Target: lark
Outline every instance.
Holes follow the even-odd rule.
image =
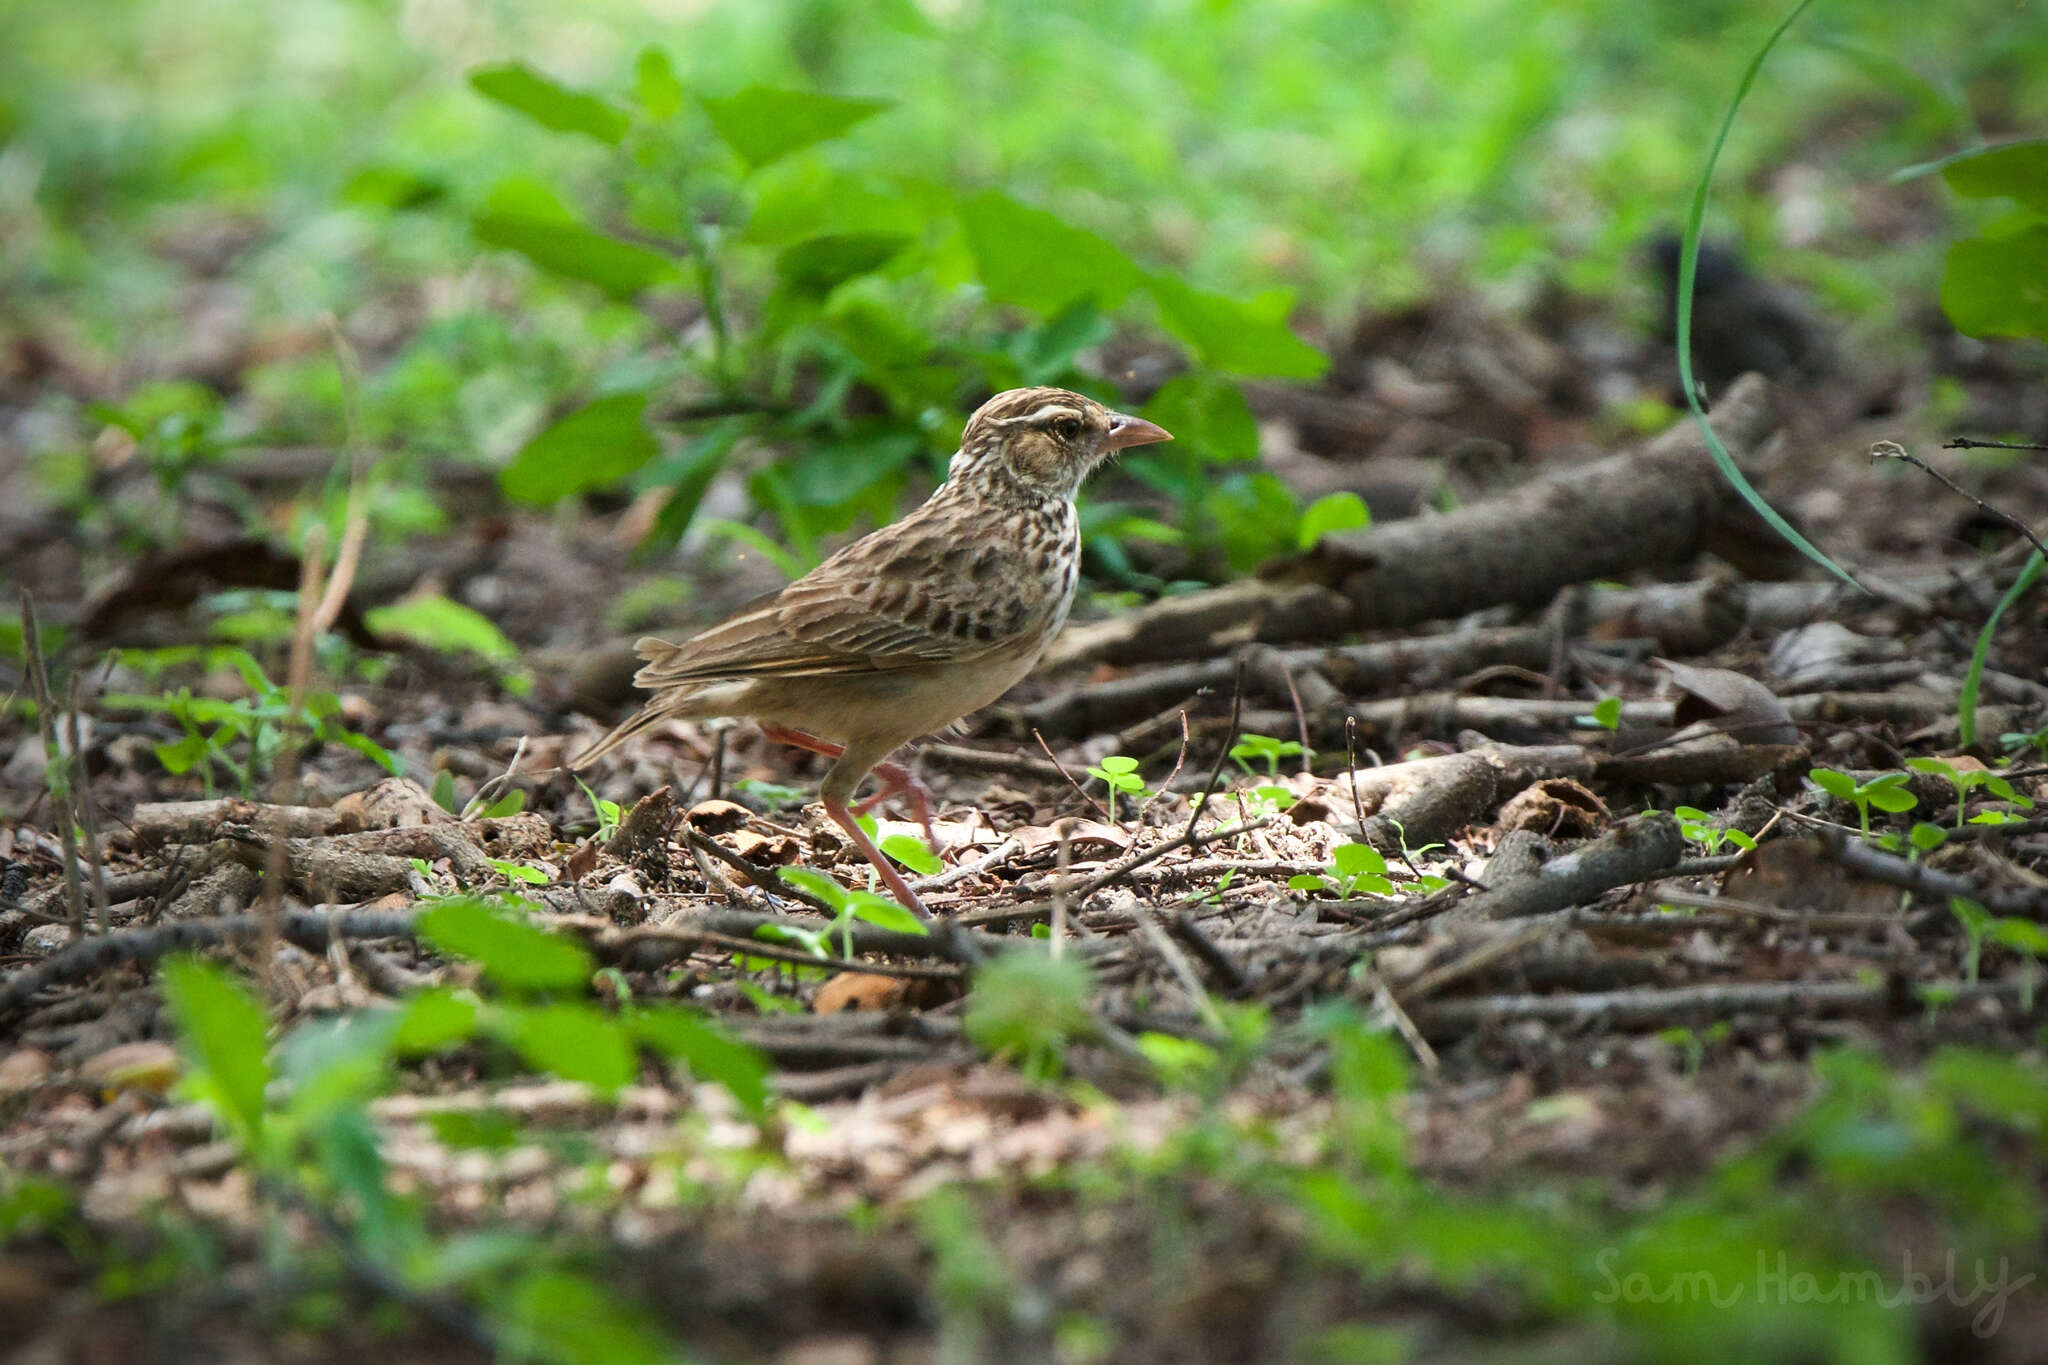
[[[642,709],[569,762],[581,769],[647,728],[672,718],[751,717],[772,740],[833,758],[819,793],[824,808],[903,906],[929,919],[919,899],[854,818],[902,794],[930,832],[930,796],[906,767],[886,760],[905,743],[947,726],[997,699],[1029,672],[1069,614],[1079,576],[1080,539],[1075,497],[1086,475],[1118,450],[1173,439],[1163,428],[1062,388],[1012,389],[989,400],[970,417],[944,483],[914,513],[839,550],[808,574],[685,641],[642,638],[636,684],[654,694]],[[856,807],[849,800],[871,771],[882,785]]]

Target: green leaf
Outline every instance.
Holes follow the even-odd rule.
[[[805,867],[782,867],[778,869],[778,878],[796,889],[809,893],[835,910],[843,909],[849,892],[834,879],[821,871]]]
[[[570,494],[609,485],[640,468],[658,453],[659,446],[642,421],[648,396],[635,392],[604,396],[552,424],[527,443],[499,475],[499,483],[509,498],[533,506],[546,506]]]
[[[268,1017],[251,993],[219,968],[192,958],[178,957],[165,962],[162,975],[165,999],[184,1045],[200,1072],[192,1079],[246,1145],[253,1145],[263,1131],[264,1091],[271,1075],[266,1055]]]
[[[1958,704],[1959,742],[1966,747],[1977,743],[1976,722],[1977,701],[1983,672],[1998,625],[2005,612],[2034,586],[2048,566],[2041,551],[2037,550],[2028,559],[2022,570],[1992,609],[1974,645]]]
[[[1341,877],[1347,880],[1363,876],[1384,874],[1387,870],[1386,858],[1376,849],[1363,843],[1348,843],[1338,847],[1333,854],[1333,869]]]
[[[483,818],[490,819],[506,818],[517,814],[524,809],[527,797],[525,790],[515,788],[488,806],[482,813]]]
[[[1862,585],[1791,526],[1753,487],[1715,432],[1703,406],[1692,363],[1692,318],[1700,239],[1715,168],[1739,110],[1770,51],[1813,1],[1803,0],[1779,23],[1751,56],[1718,129],[1688,205],[1680,254],[1675,313],[1676,350],[1681,390],[1718,469],[1727,481],[1773,530],[1810,559],[1850,585],[1862,590]]]
[[[518,62],[472,70],[468,81],[478,92],[553,131],[583,134],[608,145],[618,145],[630,125],[627,114],[602,98],[561,85]]]
[[[1030,308],[1049,318],[1084,300],[1105,311],[1119,304],[1143,281],[1143,273],[1120,248],[1097,234],[1067,224],[1052,214],[1023,203],[992,189],[960,201],[960,220],[986,293],[992,301]]]
[[[533,990],[574,989],[587,985],[593,968],[591,957],[581,944],[510,917],[495,904],[476,897],[459,897],[442,902],[417,918],[419,933],[443,951],[476,960],[497,983],[508,988]]]
[[[817,143],[839,137],[864,120],[892,107],[892,101],[789,90],[755,84],[728,97],[701,97],[700,101],[719,136],[752,168],[756,169]]]
[[[1883,786],[1867,792],[1867,799],[1874,808],[1889,813],[1899,813],[1913,809],[1917,804],[1917,799],[1912,792],[1893,786]]]
[[[672,118],[680,109],[684,93],[682,85],[667,54],[658,47],[650,46],[642,50],[635,61],[636,99],[649,118],[658,122]]]
[[[489,618],[465,605],[434,593],[370,609],[364,619],[372,630],[382,635],[402,637],[444,652],[470,652],[491,660],[515,660],[519,650]]]
[[[1167,459],[1191,452],[1209,461],[1230,462],[1255,460],[1259,453],[1259,428],[1239,386],[1215,374],[1189,373],[1167,381],[1145,406],[1142,415],[1173,433],[1175,442]]]
[[[1916,822],[1909,832],[1908,840],[1912,847],[1921,852],[1931,851],[1941,846],[1948,838],[1948,831],[1940,826],[1926,822]]]
[[[916,836],[905,833],[897,833],[884,838],[879,845],[881,851],[899,863],[923,876],[937,875],[942,869],[942,861]]]
[[[1205,364],[1229,373],[1278,378],[1315,379],[1328,367],[1328,357],[1296,336],[1285,321],[1293,299],[1284,291],[1270,291],[1246,302],[1196,288],[1168,275],[1153,275],[1147,284],[1159,306],[1166,329],[1188,345]]]
[[[2007,143],[1963,153],[1941,164],[1942,176],[1956,193],[1973,198],[2009,197],[2040,213],[2048,213],[2048,138]]]
[[[1370,512],[1363,499],[1352,491],[1338,491],[1323,496],[1304,509],[1297,537],[1298,548],[1304,552],[1311,550],[1324,536],[1333,532],[1368,527],[1371,522]]]
[[[1288,889],[1297,891],[1318,892],[1330,889],[1329,883],[1321,876],[1311,873],[1291,875],[1286,885]]]
[[[198,735],[190,735],[178,741],[155,745],[153,752],[167,772],[174,775],[181,775],[203,760],[211,746],[205,737]]]
[[[626,1020],[640,1042],[667,1057],[684,1063],[697,1080],[721,1084],[748,1113],[758,1118],[765,1113],[769,1097],[767,1084],[768,1064],[756,1050],[730,1039],[708,1020],[692,1012],[676,1008],[658,1006],[636,1011]],[[777,1000],[777,1006],[791,1003]]]
[[[448,189],[444,182],[400,167],[388,165],[372,165],[360,169],[344,183],[337,195],[342,202],[397,211],[424,207],[445,197]]]
[[[435,803],[443,809],[453,813],[457,811],[457,804],[454,789],[452,772],[445,767],[436,772],[430,794]]]
[[[929,935],[929,926],[906,908],[885,897],[867,891],[855,891],[848,894],[846,912],[853,918],[893,932],[921,935]]]
[[[413,994],[404,1001],[392,1043],[393,1051],[406,1056],[430,1055],[474,1036],[478,1018],[478,1004],[472,995],[436,986]]]
[[[497,1345],[500,1356],[512,1360],[543,1360],[564,1365],[670,1365],[677,1357],[655,1325],[601,1284],[586,1277],[558,1269],[534,1270],[502,1291],[493,1291],[493,1317],[503,1322]]]
[[[1112,754],[1103,758],[1098,765],[1104,775],[1118,775],[1135,773],[1140,765],[1136,759],[1124,755]]]
[[[1623,704],[1621,698],[1613,696],[1603,698],[1594,705],[1592,712],[1592,718],[1597,725],[1611,731],[1617,730],[1620,722]]]
[[[426,1115],[427,1123],[438,1141],[451,1148],[503,1152],[516,1145],[521,1135],[521,1125],[514,1116],[502,1110],[448,1111]]]
[[[472,219],[472,233],[481,244],[517,251],[539,267],[565,277],[592,284],[623,301],[678,272],[674,261],[660,252],[602,234],[581,224],[548,190],[531,182],[514,179],[497,187],[486,210]]]
[[[1809,772],[1809,777],[1823,792],[1842,800],[1853,800],[1859,791],[1852,775],[1835,770],[1816,768]]]
[[[826,234],[799,241],[781,251],[776,258],[777,274],[793,288],[820,295],[849,279],[877,270],[899,254],[913,239],[906,233],[876,231]]]
[[[1959,775],[1958,770],[1943,760],[1932,757],[1915,757],[1907,760],[1904,765],[1907,769],[1956,780]]]
[[[2037,224],[2008,236],[1970,238],[1952,244],[1940,294],[1944,310],[1957,330],[1977,338],[2004,337],[2048,339],[2048,223]]]
[[[2048,930],[2030,921],[2014,918],[2003,918],[1992,921],[1987,930],[1987,937],[1996,942],[2038,957],[2048,957]]]
[[[537,1006],[505,1007],[493,1018],[496,1031],[535,1069],[589,1085],[603,1093],[612,1094],[632,1080],[635,1073],[635,1053],[625,1027],[586,1004],[562,1002]]]

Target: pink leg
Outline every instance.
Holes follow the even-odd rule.
[[[932,819],[932,800],[929,788],[904,765],[885,761],[872,770],[883,782],[881,789],[852,808],[856,814],[866,815],[890,797],[901,795],[907,799],[917,820],[924,830],[928,846],[936,853],[939,845]],[[842,756],[844,747],[797,730],[763,725],[760,730],[770,740],[835,759]]]
[[[875,868],[890,891],[901,904],[921,919],[929,921],[932,917],[892,863],[879,851],[858,824],[852,811],[842,802],[826,799],[824,803],[828,815],[837,823]]]

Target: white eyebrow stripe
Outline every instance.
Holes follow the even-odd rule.
[[[1071,406],[1060,402],[1051,402],[1042,405],[1031,413],[1015,417],[996,419],[997,423],[1002,425],[1023,424],[1033,424],[1051,420],[1057,416],[1082,420],[1082,414]]]

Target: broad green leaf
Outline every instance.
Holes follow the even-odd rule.
[[[155,756],[169,774],[180,775],[188,771],[204,758],[210,746],[205,736],[191,735],[177,741],[154,746]]]
[[[518,62],[472,70],[468,81],[478,92],[553,131],[579,133],[609,145],[619,144],[629,127],[629,118],[623,111],[602,98],[561,85]]]
[[[917,836],[899,832],[884,839],[878,844],[882,852],[904,866],[923,876],[937,875],[942,869],[941,861]]]
[[[1370,513],[1363,499],[1352,491],[1338,491],[1323,496],[1304,509],[1298,535],[1298,548],[1304,552],[1311,550],[1323,537],[1331,532],[1363,528],[1370,525]]]
[[[282,1039],[275,1053],[275,1072],[290,1085],[286,1109],[295,1123],[323,1122],[341,1108],[358,1107],[388,1086],[388,1061],[399,1022],[398,1011],[381,1010],[317,1016],[304,1020]]]
[[[604,1093],[613,1093],[631,1081],[635,1073],[635,1052],[625,1027],[590,1005],[564,1002],[537,1006],[503,1007],[493,1018],[493,1029],[533,1067],[568,1080],[583,1082]]]
[[[524,809],[527,798],[526,790],[515,788],[489,805],[482,813],[484,819],[501,819],[515,815]]]
[[[1120,304],[1143,279],[1142,272],[1120,248],[1095,233],[1070,226],[1052,214],[1024,204],[993,189],[965,198],[959,205],[960,218],[986,292],[992,301],[1023,306],[1050,317],[1085,299],[1104,311]]]
[[[1893,786],[1883,786],[1867,792],[1867,798],[1873,808],[1889,813],[1899,813],[1913,809],[1917,804],[1917,799],[1912,792]]]
[[[1272,291],[1246,302],[1197,288],[1168,275],[1152,275],[1147,284],[1159,306],[1166,329],[1189,346],[1206,365],[1232,374],[1309,380],[1320,376],[1328,365],[1328,357],[1296,336],[1285,321],[1292,297],[1283,291]]]
[[[758,1117],[766,1111],[768,1063],[752,1048],[728,1038],[709,1021],[692,1012],[670,1007],[651,1007],[629,1015],[627,1021],[635,1036],[645,1045],[667,1057],[683,1062],[697,1080],[723,1085],[748,1112]]]
[[[473,959],[502,987],[531,990],[574,989],[587,985],[593,966],[589,953],[578,943],[513,918],[492,904],[475,897],[463,897],[442,902],[418,917],[419,933],[443,951]]]
[[[1348,843],[1338,847],[1333,853],[1333,868],[1339,876],[1348,879],[1369,875],[1385,874],[1387,867],[1385,858],[1379,851],[1369,845],[1357,843]]]
[[[795,243],[777,254],[776,271],[791,287],[812,293],[824,293],[848,279],[876,270],[898,255],[912,240],[908,234],[892,232],[857,232],[820,235]]]
[[[392,1044],[394,1051],[403,1056],[429,1055],[471,1038],[475,1032],[479,1014],[478,1005],[473,996],[437,986],[409,995],[402,1006]]]
[[[196,959],[181,957],[166,961],[162,973],[165,998],[185,1048],[200,1070],[193,1078],[245,1144],[253,1144],[263,1130],[264,1091],[271,1074],[266,1056],[268,1016],[250,992],[220,969]]]
[[[482,244],[518,251],[544,270],[591,284],[622,300],[679,274],[675,262],[658,251],[608,236],[583,225],[545,185],[516,177],[498,185],[484,211],[472,220],[472,233]]]
[[[1955,192],[1970,197],[2009,197],[2039,212],[2048,213],[2048,138],[2007,143],[1963,153],[1940,164],[1943,177]]]
[[[718,135],[752,168],[758,168],[817,143],[839,137],[863,121],[891,107],[893,101],[850,97],[753,85],[727,97],[701,97],[701,103]]]
[[[659,1331],[643,1315],[599,1283],[581,1275],[554,1269],[539,1269],[493,1295],[492,1309],[499,1353],[505,1359],[556,1362],[560,1365],[670,1365],[678,1358]]]
[[[846,908],[851,917],[885,930],[906,934],[927,935],[930,927],[906,908],[889,899],[871,892],[856,891],[849,893]]]
[[[659,452],[658,444],[642,420],[648,397],[640,392],[605,396],[556,421],[527,443],[498,477],[506,496],[532,506],[546,506],[570,494],[611,484],[644,466]]]
[[[1175,444],[1161,455],[1170,459],[1190,451],[1209,461],[1230,462],[1255,460],[1259,452],[1259,434],[1256,420],[1239,386],[1215,374],[1191,373],[1175,377],[1162,386],[1144,408],[1142,415],[1173,433]]]
[[[364,619],[372,630],[382,635],[403,637],[445,652],[470,652],[495,661],[517,658],[517,648],[489,618],[469,607],[437,594],[429,594],[370,609]]]
[[[1857,784],[1851,775],[1835,770],[1816,768],[1809,772],[1809,778],[1826,793],[1842,800],[1852,800],[1857,794]]]
[[[426,1122],[441,1143],[452,1148],[494,1151],[505,1151],[516,1144],[521,1134],[520,1122],[506,1111],[493,1109],[480,1111],[458,1110],[429,1114]]]
[[[2048,223],[2035,225],[2008,236],[1971,238],[1954,243],[1949,250],[1940,296],[1944,310],[1957,330],[1977,338],[2004,337],[2048,339]]]
[[[667,54],[658,47],[650,46],[640,52],[635,65],[636,82],[635,95],[642,108],[650,118],[658,122],[672,118],[680,109],[683,98],[683,87]]]
[[[342,202],[394,210],[414,209],[436,202],[446,196],[447,186],[443,182],[400,167],[388,165],[372,165],[359,170],[344,183],[338,196]]]
[[[836,910],[844,906],[848,893],[837,881],[825,873],[806,867],[782,867],[777,870],[780,879],[794,888],[810,894]]]

